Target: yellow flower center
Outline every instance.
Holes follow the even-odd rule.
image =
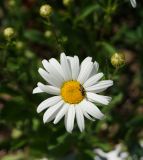
[[[71,104],[76,104],[80,102],[84,99],[85,95],[84,89],[78,81],[68,81],[64,83],[61,89],[61,95],[64,101]]]

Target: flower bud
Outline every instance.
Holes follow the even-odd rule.
[[[53,11],[52,7],[50,5],[46,4],[44,6],[43,4],[40,8],[40,15],[45,18],[49,17],[52,13]]]
[[[68,41],[68,37],[64,36],[62,37],[61,38],[61,42],[66,43]]]
[[[13,129],[11,134],[12,138],[16,139],[20,137],[22,135],[22,131],[18,129],[15,128]]]
[[[120,67],[125,64],[125,55],[122,53],[116,53],[112,55],[111,60],[111,64],[115,67]]]
[[[28,50],[25,51],[25,56],[29,59],[35,58],[34,57],[34,53],[32,51]]]
[[[45,31],[44,35],[46,38],[50,38],[51,37],[53,33],[49,30]]]
[[[71,4],[71,0],[63,0],[64,7],[65,6],[69,6]]]
[[[20,50],[24,48],[24,43],[22,41],[18,41],[15,43],[16,49]]]
[[[4,36],[7,40],[9,40],[14,37],[15,33],[14,29],[12,27],[9,27],[5,28],[3,32]]]
[[[16,3],[16,1],[14,0],[9,0],[8,3],[8,7],[15,7]]]

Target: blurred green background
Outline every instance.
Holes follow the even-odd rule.
[[[143,148],[140,147],[143,140],[143,68],[143,1],[138,1],[137,9],[132,8],[129,0],[70,0],[66,1],[56,0],[1,0],[0,3],[0,159],[5,160],[39,160],[46,157],[50,160],[93,160],[95,157],[94,148],[100,148],[106,152],[111,151],[117,144],[122,143],[124,146],[124,150],[128,152],[131,157],[127,159],[139,160],[143,155]],[[32,95],[32,91],[38,81],[43,81],[38,73],[38,69],[41,65],[41,60],[45,58],[48,59],[52,57],[59,59],[59,55],[63,51],[68,55],[78,55],[82,61],[86,56],[92,56],[94,60],[98,61],[100,65],[100,70],[105,73],[105,78],[114,80],[114,85],[104,93],[113,97],[112,101],[107,107],[99,107],[106,116],[105,120],[92,122],[86,119],[86,130],[81,134],[76,125],[72,134],[66,132],[63,121],[55,125],[53,123],[43,124],[42,114],[36,114],[36,108],[40,102],[46,98],[47,94]],[[116,52],[125,54],[126,59],[124,65],[120,67],[114,67],[111,63],[111,58]],[[40,16],[39,11],[40,7],[45,4],[49,4],[53,9],[52,13],[47,19]],[[5,37],[3,32],[6,27],[13,27],[15,34],[10,40]]]

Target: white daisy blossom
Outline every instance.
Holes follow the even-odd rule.
[[[135,8],[137,6],[136,1],[137,0],[130,0],[132,7]]]
[[[41,76],[48,84],[43,84],[40,82],[37,83],[37,88],[33,89],[33,93],[40,93],[45,92],[53,96],[41,102],[37,108],[37,112],[39,113],[46,110],[44,114],[43,119],[44,123],[49,122],[53,120],[53,123],[56,124],[64,117],[65,125],[67,131],[71,133],[73,129],[75,118],[79,128],[81,132],[85,129],[84,116],[88,119],[93,121],[96,119],[102,119],[104,115],[98,108],[95,104],[98,103],[105,105],[108,105],[111,100],[111,97],[101,95],[97,94],[105,90],[109,87],[113,85],[113,80],[99,80],[103,77],[103,73],[97,73],[99,66],[97,62],[92,63],[92,58],[90,57],[85,58],[80,65],[78,56],[71,57],[67,56],[62,52],[60,58],[60,63],[55,59],[53,58],[48,61],[43,59],[42,63],[45,69],[39,68],[38,72]]]
[[[101,160],[101,158],[99,157],[105,158],[107,160],[123,160],[128,159],[126,158],[130,155],[126,152],[124,152],[123,153],[121,144],[118,144],[115,148],[115,149],[109,152],[107,152],[107,153],[100,149],[95,149],[95,153],[98,155],[95,157],[95,160]]]

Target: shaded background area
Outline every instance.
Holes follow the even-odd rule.
[[[59,0],[6,0],[0,2],[0,159],[5,160],[9,160],[7,155],[12,156],[10,160],[33,160],[47,157],[52,160],[56,159],[77,160],[91,160],[95,158],[95,153],[92,151],[96,148],[100,148],[106,152],[111,151],[116,145],[120,143],[124,144],[124,149],[129,153],[132,160],[139,160],[143,155],[143,148],[140,147],[143,140],[143,87],[142,83],[143,79],[143,21],[143,2],[139,1],[136,9],[132,8],[129,1],[111,0],[81,0],[77,1],[73,0],[70,3],[66,4]],[[44,58],[48,59],[52,57],[59,59],[59,55],[63,51],[68,55],[78,55],[82,61],[86,56],[92,56],[94,60],[98,61],[100,65],[100,70],[105,73],[105,79],[114,79],[114,86],[104,93],[113,97],[112,102],[107,106],[99,106],[106,116],[105,120],[92,122],[86,119],[86,130],[81,134],[76,125],[72,134],[67,133],[64,127],[63,119],[59,124],[55,125],[53,123],[43,124],[42,113],[38,115],[36,112],[36,108],[41,101],[47,98],[48,94],[32,95],[32,91],[38,81],[43,81],[38,74],[38,69],[41,64],[41,60]],[[111,64],[110,60],[112,55],[117,52],[125,53],[126,61],[124,66],[117,70]],[[53,8],[53,12],[49,19],[42,18],[39,14],[39,7],[46,3],[50,4]],[[9,26],[14,28],[16,35],[11,41],[7,41],[3,35],[3,30]]]

